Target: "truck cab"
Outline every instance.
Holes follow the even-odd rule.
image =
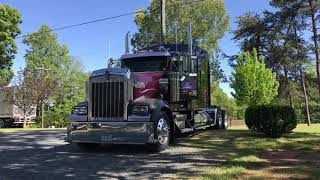
[[[120,58],[121,64],[121,68],[107,68],[94,71],[91,75],[87,85],[87,102],[85,106],[77,106],[70,116],[70,120],[68,127],[67,140],[72,143],[83,144],[97,143],[112,144],[148,144],[154,147],[158,151],[166,149],[176,134],[192,132],[199,129],[203,129],[211,127],[226,128],[225,112],[217,107],[211,106],[210,101],[210,89],[209,60],[208,53],[204,50],[196,46],[190,46],[182,44],[161,44],[147,47],[131,54],[125,54]]]

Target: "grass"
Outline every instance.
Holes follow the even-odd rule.
[[[259,134],[252,133],[245,127],[232,127],[226,131],[221,130],[205,131],[193,136],[192,138],[188,137],[180,140],[178,146],[195,148],[203,153],[209,159],[223,159],[220,163],[203,168],[200,172],[190,179],[289,179],[293,178],[320,179],[320,124],[314,124],[309,127],[306,125],[300,125],[291,133],[277,139],[269,138],[265,138]]]

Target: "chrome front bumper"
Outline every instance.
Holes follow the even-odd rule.
[[[100,121],[98,122],[69,122],[67,130],[67,141],[71,143],[71,142],[80,143],[92,143],[113,144],[142,144],[155,143],[154,134],[154,122],[127,122],[129,121],[111,122]]]

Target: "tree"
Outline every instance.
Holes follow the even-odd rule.
[[[17,53],[17,48],[16,44],[15,39],[21,32],[19,25],[22,21],[19,13],[17,10],[12,8],[8,5],[4,4],[0,4],[0,88],[9,84],[14,74],[11,68],[13,64],[12,60],[15,58],[15,54]]]
[[[212,83],[211,92],[211,100],[212,104],[216,105],[226,110],[227,110],[229,118],[232,119],[237,119],[237,112],[238,108],[236,103],[234,99],[229,97],[228,96],[219,86],[219,84],[215,82]]]
[[[193,27],[193,42],[197,44],[201,47],[209,51],[213,49],[217,48],[217,40],[223,37],[224,33],[228,28],[230,17],[226,13],[226,8],[224,2],[220,0],[210,0],[196,1],[196,2],[180,0],[171,1],[167,0],[166,5],[167,33],[166,42],[174,43],[177,39],[179,42],[187,40],[187,24],[192,21]],[[158,0],[152,0],[148,10],[137,14],[135,18],[135,22],[138,27],[138,32],[133,35],[132,44],[134,48],[139,49],[149,45],[160,43],[160,5]]]
[[[237,63],[233,73],[232,74],[231,83],[231,87],[236,91],[232,95],[234,96],[239,106],[260,105],[269,104],[278,93],[279,84],[276,80],[275,74],[269,69],[265,65],[263,61],[260,62],[256,51],[255,49],[252,55],[250,52],[245,52],[241,54],[237,60]]]
[[[13,87],[7,88],[7,92],[9,101],[10,102],[15,105],[23,111],[24,117],[23,123],[23,127],[26,127],[26,118],[30,115],[35,112],[38,98],[38,94],[36,90],[36,88],[38,84],[36,80],[32,78],[28,72],[24,70],[25,71],[20,71],[16,77],[15,76],[12,86]]]
[[[51,91],[45,87],[41,86],[43,91],[41,91],[44,96],[40,99],[38,99],[38,104],[43,105],[44,100],[50,99],[54,102],[54,106],[49,111],[45,117],[47,122],[45,122],[46,126],[53,125],[62,127],[66,125],[67,116],[74,105],[84,100],[85,82],[88,77],[88,73],[85,72],[80,62],[76,61],[69,55],[68,46],[59,44],[58,39],[58,35],[52,32],[50,28],[46,25],[42,25],[38,31],[27,35],[23,41],[28,47],[25,57],[27,69],[30,71],[33,77],[38,77],[39,73],[39,70],[48,70],[44,80],[46,81],[50,80],[56,83],[52,91]]]
[[[89,73],[84,72],[83,65],[78,61],[72,58],[72,61],[66,64],[64,68],[64,71],[62,75],[63,78],[59,79],[60,85],[55,93],[51,98],[55,101],[54,105],[47,114],[46,119],[47,124],[53,125],[57,127],[65,127],[67,124],[69,114],[72,108],[80,102],[85,101],[85,84],[89,77]]]
[[[271,3],[272,6],[280,9],[281,12],[293,12],[298,18],[299,16],[300,21],[306,22],[305,27],[305,29],[309,30],[310,29],[312,34],[314,35],[312,37],[313,41],[313,52],[315,55],[317,76],[318,92],[320,96],[320,62],[319,41],[318,43],[319,37],[317,23],[319,15],[320,7],[320,1],[318,0],[286,0],[272,0]],[[309,18],[309,21],[306,20]]]
[[[210,63],[211,77],[215,80],[224,80],[225,78],[221,69],[220,64],[213,55],[213,50],[217,50],[218,46],[216,42],[224,36],[224,32],[228,29],[230,18],[226,13],[226,8],[223,0],[206,0],[191,2],[193,1],[175,0],[166,0],[166,19],[167,24],[166,43],[187,42],[187,26],[190,21],[193,25],[193,43],[203,48],[209,52],[209,56],[214,58]],[[135,22],[138,28],[138,32],[134,34],[131,42],[135,49],[139,49],[149,45],[158,44],[160,41],[160,5],[159,0],[152,0],[147,10],[137,14],[135,18]]]

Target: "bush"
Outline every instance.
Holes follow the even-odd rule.
[[[250,130],[263,133],[267,136],[270,137],[277,138],[281,136],[282,134],[286,133],[290,133],[297,125],[297,118],[295,110],[292,107],[288,106],[274,106],[268,105],[270,106],[252,106],[247,108],[245,114],[245,120],[246,124]]]

